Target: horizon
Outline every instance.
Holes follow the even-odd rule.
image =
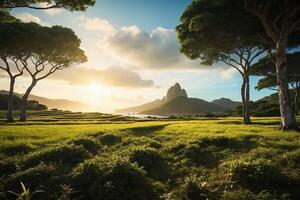
[[[191,1],[187,0],[174,3],[169,0],[160,1],[156,0],[150,2],[134,0],[128,3],[116,0],[108,1],[96,1],[95,7],[88,8],[86,12],[70,12],[63,9],[58,9],[39,11],[23,8],[13,9],[11,14],[25,22],[33,21],[45,26],[61,25],[73,29],[75,33],[81,40],[81,45],[88,57],[88,62],[54,74],[36,86],[32,93],[35,95],[51,99],[67,99],[101,107],[103,112],[112,112],[116,109],[134,106],[149,102],[164,96],[167,89],[177,81],[187,90],[190,97],[199,98],[208,101],[224,97],[236,101],[241,101],[240,90],[241,77],[235,70],[220,63],[215,66],[201,66],[199,60],[192,61],[179,52],[179,46],[176,36],[175,28],[179,23],[180,16]],[[274,92],[270,90],[256,91],[255,87],[259,77],[251,77],[251,100],[257,100]],[[17,79],[15,92],[23,94],[29,83],[29,77],[22,77]],[[6,89],[9,83],[8,77],[0,73],[1,90]]]

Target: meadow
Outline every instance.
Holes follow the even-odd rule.
[[[27,123],[16,122],[6,125],[2,119],[0,126],[0,199],[17,199],[17,195],[24,191],[32,199],[93,199],[116,200],[179,199],[196,200],[200,199],[253,200],[274,200],[300,199],[300,134],[294,131],[286,132],[278,131],[279,118],[253,118],[253,125],[241,126],[241,118],[192,118],[170,119],[139,119],[107,114],[93,113],[78,113],[54,111],[52,112],[31,112]],[[20,187],[22,182],[25,188]]]

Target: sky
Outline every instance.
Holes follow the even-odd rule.
[[[71,28],[81,40],[81,47],[85,52],[88,58],[88,62],[61,71],[38,83],[32,93],[39,96],[56,99],[68,99],[78,101],[97,106],[101,112],[112,112],[116,109],[142,104],[163,97],[169,87],[177,82],[186,89],[189,97],[199,98],[209,101],[223,97],[241,101],[240,93],[241,77],[235,70],[221,63],[211,66],[202,66],[199,60],[190,60],[180,53],[175,29],[184,10],[190,4],[191,0],[106,0],[97,0],[95,6],[88,8],[86,12],[71,12],[61,9],[54,9],[42,11],[23,8],[17,8],[12,10],[13,15],[25,22],[33,21],[44,26],[50,26],[59,25]],[[254,89],[259,77],[251,77],[251,100],[257,100],[273,92],[266,90],[258,91]],[[17,78],[16,92],[23,93],[31,81],[28,77]],[[5,76],[0,74],[0,89],[8,89],[9,79]]]

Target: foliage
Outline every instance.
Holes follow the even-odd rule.
[[[41,151],[30,154],[26,157],[23,163],[23,167],[26,168],[34,167],[35,166],[42,162],[45,163],[58,163],[62,162],[65,164],[73,166],[81,162],[86,159],[90,158],[91,154],[81,146],[73,145],[62,145],[54,147],[46,148]]]
[[[118,136],[111,134],[103,134],[105,135],[101,136],[100,140],[103,145],[113,145],[118,143],[123,139],[119,136]]]
[[[85,11],[88,7],[89,6],[93,6],[95,2],[95,0],[52,0],[54,1],[46,0],[3,0],[1,1],[0,2],[0,8],[18,8],[22,7],[35,9],[39,9],[43,10],[44,9],[63,8],[67,9],[71,11]],[[39,5],[34,5],[34,4],[38,4]]]
[[[130,160],[131,162],[135,162],[141,167],[148,173],[149,177],[160,180],[162,180],[166,179],[169,175],[170,171],[167,161],[155,150],[150,148],[145,148],[147,149],[139,149],[131,150]]]
[[[71,141],[71,143],[75,144],[76,145],[82,145],[85,149],[93,154],[94,154],[100,149],[100,145],[96,139],[95,138],[85,137],[83,138],[79,138]]]
[[[108,160],[95,159],[93,160],[89,160],[80,165],[74,170],[73,175],[73,179],[72,183],[81,190],[81,195],[83,199],[99,199],[116,200],[120,199],[124,200],[135,199],[157,199],[157,198],[150,183],[145,176],[143,171],[137,167],[127,162],[118,160],[114,161]]]
[[[28,110],[34,110],[39,111],[44,110],[48,110],[47,106],[43,104],[41,104],[37,101],[33,100],[27,100],[27,105]],[[6,94],[1,94],[0,92],[0,110],[5,110],[7,109],[8,95]],[[16,110],[20,110],[21,104],[21,98],[16,95],[14,95],[13,100],[13,109]]]

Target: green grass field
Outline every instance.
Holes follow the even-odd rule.
[[[234,200],[253,199],[271,200],[276,199],[300,199],[300,134],[296,132],[282,132],[278,130],[279,118],[253,118],[253,125],[245,126],[240,124],[241,118],[222,118],[210,119],[206,118],[173,120],[139,119],[93,113],[32,113],[28,123],[0,124],[0,189],[2,193],[0,199],[17,199],[14,195],[6,191],[21,192],[20,182],[24,183],[25,187],[30,188],[31,193],[38,190],[43,191],[32,195],[31,199],[128,199],[222,199]]]

